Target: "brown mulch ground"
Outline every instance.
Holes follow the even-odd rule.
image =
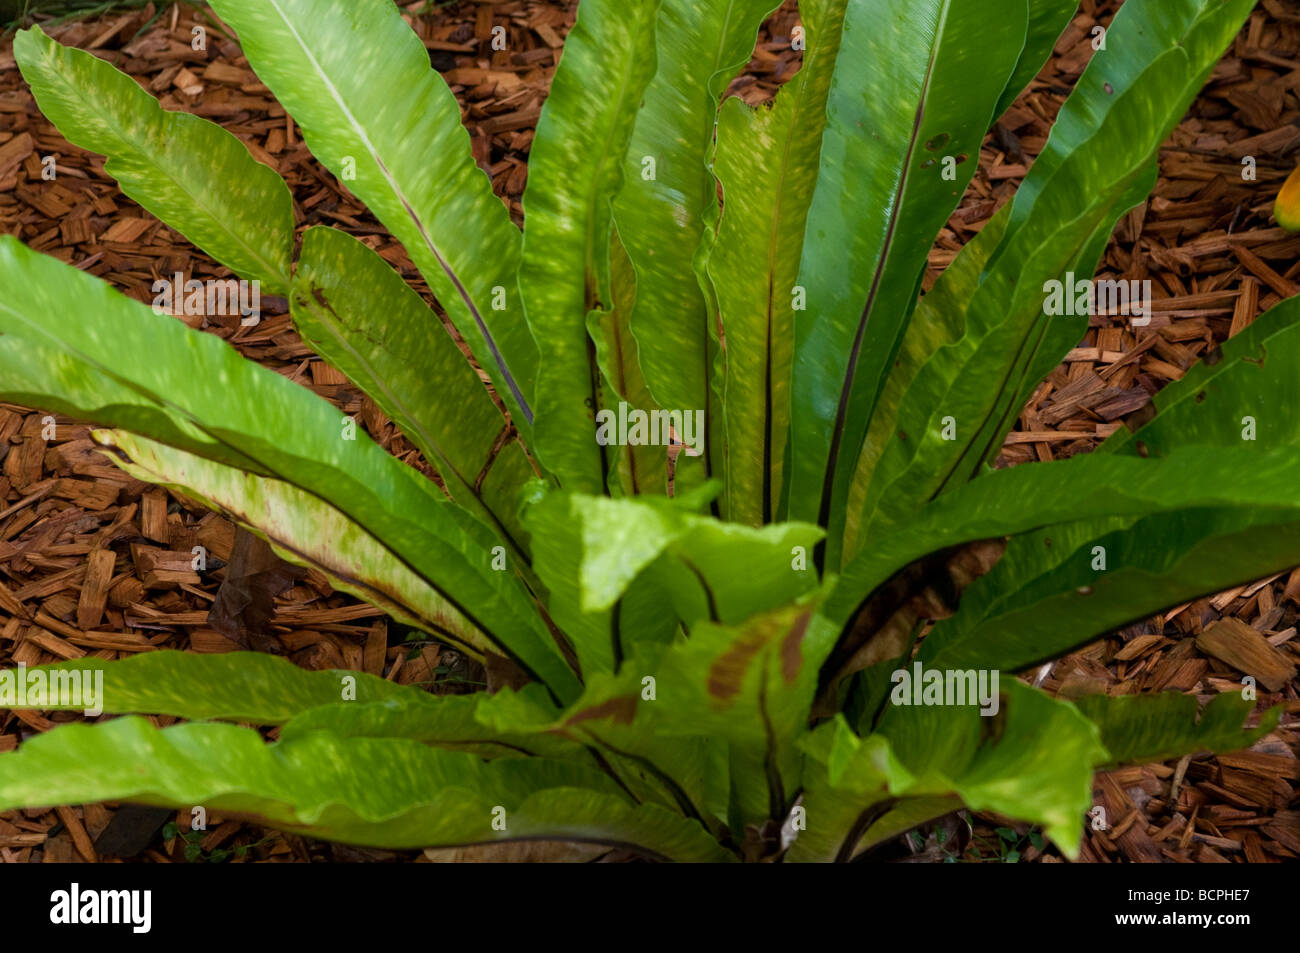
[[[1279,299],[1300,292],[1300,242],[1270,220],[1271,203],[1300,142],[1300,6],[1264,0],[1162,154],[1160,182],[1150,200],[1123,220],[1103,262],[1102,277],[1151,278],[1158,300],[1151,326],[1137,329],[1103,318],[1036,393],[1003,451],[1006,464],[1087,452],[1216,344],[1236,333]],[[0,404],[0,664],[37,664],[88,655],[106,659],[162,647],[221,653],[239,647],[207,622],[236,534],[228,522],[162,490],[133,481],[93,451],[84,426],[37,412]],[[1126,769],[1097,778],[1097,795],[1114,828],[1086,836],[1083,859],[1094,861],[1258,862],[1300,858],[1300,680],[1293,673],[1272,692],[1261,688],[1260,708],[1283,703],[1283,725],[1248,752]],[[297,225],[332,224],[363,239],[424,290],[402,248],[309,155],[295,127],[207,12],[173,4],[145,31],[153,7],[53,29],[60,41],[96,51],[141,80],[165,105],[219,121],[286,178],[294,194]],[[120,194],[98,159],[71,146],[41,117],[20,78],[8,40],[0,43],[0,230],[105,279],[144,302],[158,276],[222,277],[225,270]],[[477,157],[518,219],[534,126],[572,13],[572,3],[516,0],[432,8],[410,3],[415,28],[463,104]],[[1299,569],[1182,606],[1113,634],[1037,673],[1046,689],[1063,694],[1173,690],[1209,695],[1239,689],[1238,652],[1263,638],[1284,662],[1298,659]],[[406,645],[401,628],[310,574],[276,599],[276,637],[294,661],[308,668],[351,668],[442,691],[462,691],[482,678],[471,662],[435,645]],[[1014,190],[1045,142],[1053,116],[1091,54],[1090,28],[1108,23],[1117,3],[1087,0],[1050,65],[989,136],[974,183],[932,252],[926,287]],[[280,301],[264,298],[261,324],[240,328],[238,318],[188,319],[352,413],[389,451],[420,466],[419,456],[370,401],[301,344]],[[111,839],[157,828],[159,818],[111,805],[0,814],[0,862],[112,860]],[[262,830],[239,821],[211,817],[208,832],[192,838],[206,852],[248,847],[243,859],[320,860],[424,859],[420,854],[362,851]],[[750,67],[732,89],[752,104],[766,100],[799,66],[788,40],[797,15],[789,2],[769,22]],[[2,712],[0,751],[75,715]],[[124,855],[155,862],[185,861],[186,841],[153,839],[147,847],[117,848]],[[998,860],[998,819],[976,816],[973,855]],[[208,51],[190,49],[191,25],[209,28]],[[507,27],[508,51],[490,50],[492,26]],[[1027,842],[1017,845],[1023,859],[1058,859]],[[196,544],[211,554],[204,572],[189,568]],[[1258,180],[1242,181],[1241,158],[1256,157]],[[58,179],[43,181],[41,159],[56,155]]]

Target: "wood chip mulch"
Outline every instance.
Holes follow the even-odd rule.
[[[1216,344],[1237,333],[1282,297],[1300,292],[1300,242],[1271,221],[1270,206],[1300,144],[1300,8],[1291,2],[1264,0],[1163,152],[1154,196],[1120,222],[1098,277],[1152,280],[1157,299],[1148,328],[1102,317],[1034,395],[1002,452],[1004,465],[1086,453]],[[93,451],[86,426],[27,408],[0,404],[0,666],[89,656],[106,659],[162,647],[221,653],[239,647],[207,622],[236,536],[233,525],[176,495],[132,480]],[[1274,673],[1260,688],[1259,709],[1284,704],[1283,725],[1247,752],[1129,768],[1098,777],[1095,791],[1113,826],[1086,834],[1084,861],[1263,862],[1300,858],[1300,680],[1297,676],[1300,569],[1181,606],[1103,638],[1037,673],[1044,689],[1061,694],[1177,690],[1202,696],[1238,689],[1242,666]],[[425,292],[405,252],[349,193],[311,158],[294,123],[252,73],[229,32],[207,11],[176,3],[52,27],[59,41],[94,51],[136,77],[168,107],[221,122],[290,183],[298,227],[330,223],[367,242]],[[228,272],[122,195],[97,157],[70,146],[40,114],[20,77],[8,38],[0,42],[0,230],[100,277],[146,303],[154,280],[181,272],[205,280]],[[533,131],[573,12],[573,3],[515,0],[495,3],[403,4],[431,57],[461,100],[475,155],[518,221]],[[187,839],[190,816],[115,804],[0,813],[0,862],[429,860],[421,853],[373,851],[320,843],[216,816]],[[277,597],[274,636],[293,661],[308,668],[348,668],[442,691],[466,691],[482,679],[482,670],[443,647],[402,641],[406,631],[311,572]],[[964,243],[1009,199],[1043,145],[1060,104],[1092,54],[1091,28],[1109,23],[1118,3],[1086,0],[1049,65],[987,138],[975,181],[931,252],[927,289]],[[241,328],[238,316],[180,316],[338,405],[395,455],[423,468],[419,455],[369,400],[305,347],[292,328],[282,300],[264,298],[261,324]],[[765,25],[754,59],[731,90],[753,104],[767,101],[799,65],[788,40],[798,14],[789,2]],[[0,711],[0,752],[14,749],[24,737],[80,715]],[[1022,860],[1060,860],[1053,849],[1028,846]],[[987,836],[1005,820],[976,815],[975,832]],[[190,48],[195,24],[209,31],[207,51]],[[491,49],[493,26],[506,27],[507,50]],[[57,180],[42,179],[42,157],[56,156]],[[165,842],[156,831],[171,818],[183,833]],[[1244,156],[1255,157],[1256,181],[1241,179]],[[194,546],[210,554],[204,570],[192,568]]]

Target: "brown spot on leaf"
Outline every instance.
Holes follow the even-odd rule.
[[[767,644],[768,638],[764,632],[749,632],[741,636],[730,648],[714,661],[709,671],[707,685],[708,694],[728,705],[740,692],[744,677],[757,653]]]
[[[811,617],[811,613],[805,613],[797,618],[782,641],[781,648],[781,655],[782,675],[787,685],[793,684],[802,666],[801,645],[807,630]]]
[[[599,704],[574,713],[565,723],[566,727],[592,720],[612,719],[616,724],[631,724],[634,718],[638,702],[638,696],[634,694],[612,698]]]

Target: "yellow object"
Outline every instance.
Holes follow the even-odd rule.
[[[1298,166],[1287,179],[1279,193],[1274,208],[1274,216],[1279,225],[1291,232],[1300,232],[1300,166]]]

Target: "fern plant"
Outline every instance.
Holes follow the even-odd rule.
[[[1157,412],[1083,457],[998,470],[991,463],[1034,387],[1085,334],[1088,317],[1045,314],[1046,283],[1093,273],[1116,221],[1153,188],[1157,152],[1254,6],[1252,0],[1127,0],[1021,187],[922,297],[927,252],[971,178],[984,133],[1041,68],[1076,7],[1065,0],[803,0],[803,67],[766,108],[723,97],[777,0],[582,0],[532,145],[521,232],[474,161],[457,103],[392,0],[212,0],[258,75],[300,125],[307,145],[403,244],[437,302],[437,312],[368,246],[329,226],[297,230],[289,189],[234,136],[195,116],[168,111],[110,64],[25,30],[14,52],[42,110],[73,143],[102,154],[123,191],[246,281],[287,299],[301,337],[375,400],[439,474],[436,482],[388,454],[324,399],[73,267],[0,237],[0,396],[98,424],[95,441],[129,473],[207,504],[396,618],[507,673],[510,689],[441,697],[356,672],[306,672],[273,655],[153,652],[110,663],[81,659],[40,670],[50,686],[102,670],[105,721],[60,726],[0,756],[0,808],[113,799],[250,814],[289,831],[390,848],[540,839],[603,842],[674,860],[854,860],[900,832],[965,805],[1036,823],[1069,856],[1077,852],[1097,767],[1251,744],[1278,716],[1243,730],[1251,700],[1174,694],[1054,700],[1013,675],[1165,607],[1300,563],[1300,312],[1286,301],[1156,396]],[[186,719],[162,730],[136,712]],[[54,690],[33,707],[75,707]],[[1242,440],[1242,416],[1252,416],[1260,438]]]

